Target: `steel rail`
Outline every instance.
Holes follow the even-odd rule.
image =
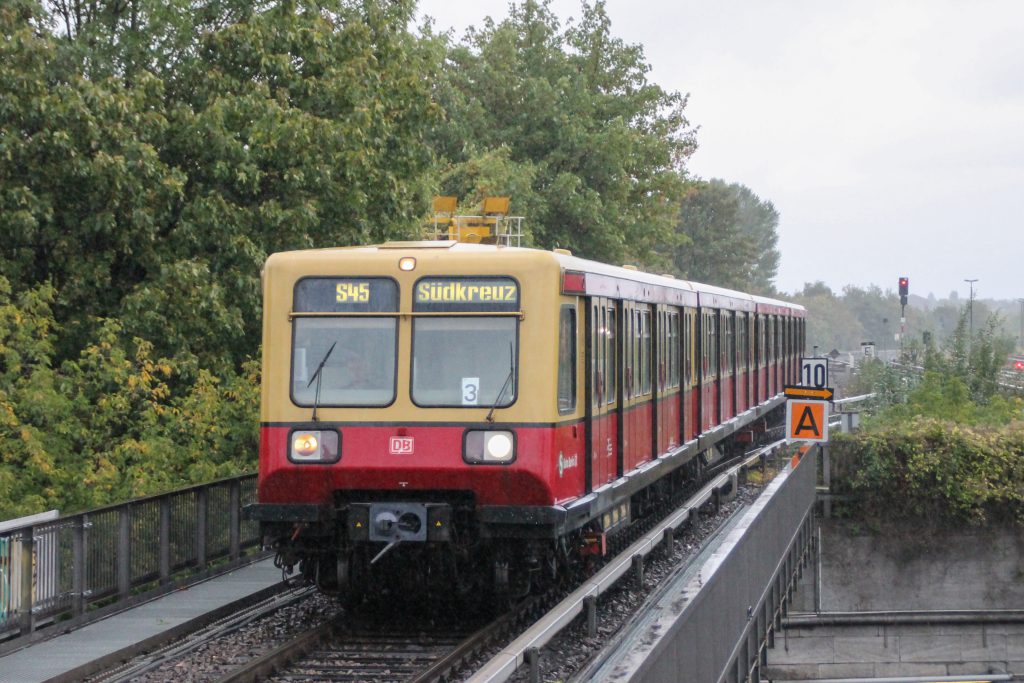
[[[252,683],[270,676],[311,651],[332,635],[341,626],[337,616],[302,633],[261,656],[254,659],[228,674],[218,679],[218,683]]]
[[[1013,609],[1003,610],[926,610],[904,611],[791,613],[783,621],[784,627],[809,628],[830,626],[952,624],[1019,623],[1024,622],[1024,610]]]

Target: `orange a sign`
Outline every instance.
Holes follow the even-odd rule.
[[[787,403],[786,423],[787,427],[786,436],[789,442],[799,441],[828,442],[828,401],[810,400],[798,400],[790,399]]]

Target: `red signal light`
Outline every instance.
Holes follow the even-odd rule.
[[[1024,360],[1017,360],[1014,364],[1014,368],[1019,371],[1024,371]]]

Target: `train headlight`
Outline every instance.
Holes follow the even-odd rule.
[[[297,430],[291,433],[289,459],[294,462],[301,463],[332,463],[337,462],[340,456],[340,438],[338,432],[331,430]]]
[[[515,441],[513,431],[468,431],[465,436],[464,445],[464,459],[467,463],[476,464],[507,464],[515,461]]]

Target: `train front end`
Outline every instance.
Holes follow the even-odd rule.
[[[472,591],[484,576],[504,590],[517,590],[515,579],[550,561],[548,543],[523,533],[524,525],[584,490],[583,467],[565,467],[583,452],[582,430],[575,429],[579,416],[559,408],[557,396],[560,268],[551,253],[441,241],[274,254],[264,270],[263,374],[258,504],[247,509],[248,518],[260,520],[266,542],[276,548],[281,566],[296,570],[323,590],[354,598],[389,587],[409,591],[436,584],[439,590]]]

